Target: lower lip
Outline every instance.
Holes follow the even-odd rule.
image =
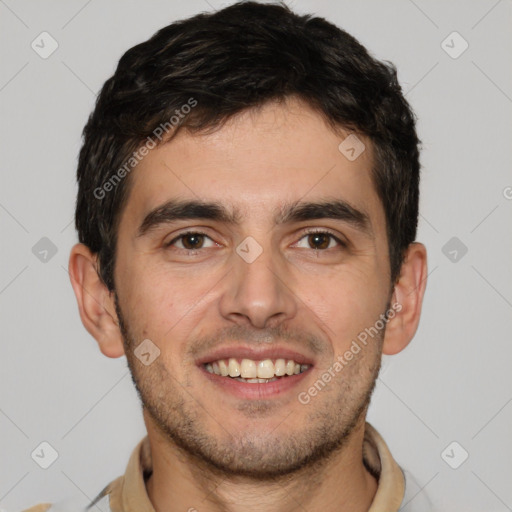
[[[311,367],[301,373],[290,376],[282,377],[274,381],[265,383],[250,383],[239,381],[233,378],[225,377],[209,372],[204,368],[200,368],[208,379],[216,385],[221,387],[225,391],[239,398],[248,399],[265,399],[274,398],[294,388],[304,379],[311,369]]]

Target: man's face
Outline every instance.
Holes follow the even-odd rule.
[[[282,105],[267,104],[262,110],[242,113],[212,134],[191,135],[183,130],[171,142],[150,152],[134,171],[132,188],[120,221],[115,276],[118,309],[131,370],[146,409],[148,429],[157,429],[187,452],[227,472],[235,472],[262,478],[287,473],[322,457],[341,444],[357,423],[361,424],[378,371],[382,344],[380,335],[370,340],[306,405],[299,398],[345,353],[361,331],[374,325],[387,308],[391,289],[384,211],[371,182],[371,147],[365,139],[366,150],[352,162],[338,148],[344,137],[333,133],[316,112],[295,100]],[[169,211],[146,216],[169,201],[217,203],[231,219],[194,209],[201,218],[170,218]],[[266,371],[282,373],[283,358],[287,369],[296,372],[294,360],[304,372],[258,382],[246,382],[211,372],[221,372],[224,363],[232,373]],[[132,351],[147,338],[161,351],[154,361],[146,366]],[[350,208],[304,209],[301,216],[293,214],[304,203],[337,202],[346,203]]]

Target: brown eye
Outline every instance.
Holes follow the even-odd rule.
[[[308,249],[320,250],[324,250],[336,248],[336,246],[341,247],[346,247],[346,244],[337,237],[329,232],[319,231],[306,233],[296,244],[300,247]]]
[[[308,235],[308,243],[315,249],[328,249],[332,236],[326,233],[314,233]]]
[[[198,249],[203,245],[204,241],[204,235],[196,233],[191,233],[182,236],[182,244],[185,249],[189,250]]]
[[[206,247],[213,247],[214,245],[213,241],[206,234],[198,232],[194,232],[190,231],[190,232],[183,233],[172,240],[166,244],[166,247],[171,247],[175,248],[179,250],[191,251],[205,248]],[[210,244],[209,246],[205,246],[205,242]]]

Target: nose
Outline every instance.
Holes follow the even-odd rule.
[[[297,300],[293,291],[294,285],[291,274],[287,269],[284,260],[277,254],[273,254],[272,248],[266,248],[252,261],[244,256],[243,250],[239,252],[233,252],[232,259],[232,270],[226,276],[226,287],[220,302],[221,315],[240,325],[251,325],[258,328],[265,328],[274,327],[286,320],[294,317],[297,312]]]

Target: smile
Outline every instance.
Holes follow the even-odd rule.
[[[301,364],[292,359],[286,359],[282,358],[274,359],[254,360],[245,358],[239,359],[233,357],[226,359],[220,359],[203,365],[206,371],[212,374],[233,379],[240,382],[244,382],[254,384],[272,382],[284,377],[300,374],[309,369],[310,365],[306,364]]]

